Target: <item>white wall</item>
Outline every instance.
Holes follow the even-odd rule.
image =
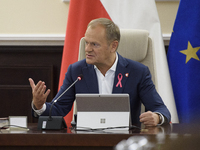
[[[64,2],[61,0],[0,0],[0,45],[7,44],[11,44],[17,41],[29,41],[34,40],[39,41],[41,40],[46,41],[51,40],[55,40],[59,41],[62,46],[66,29],[69,6],[69,2]],[[174,22],[176,15],[179,3],[179,1],[156,1],[156,5],[158,10],[158,12],[160,19],[163,36],[168,40],[172,31]]]
[[[0,0],[0,34],[63,34],[65,33],[68,14],[69,2],[64,2],[61,0]]]

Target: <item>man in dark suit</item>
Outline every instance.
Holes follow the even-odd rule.
[[[110,19],[100,18],[91,21],[88,25],[85,35],[86,46],[85,47],[86,59],[77,62],[69,66],[62,86],[58,93],[51,103],[47,103],[46,99],[50,92],[49,88],[46,92],[46,87],[44,82],[40,81],[35,85],[34,80],[29,79],[32,89],[33,97],[32,106],[34,111],[39,115],[48,115],[51,104],[57,97],[75,81],[80,74],[83,74],[83,79],[78,82],[57,101],[53,107],[52,111],[52,115],[59,115],[64,116],[71,110],[76,93],[98,93],[102,94],[121,93],[128,93],[130,98],[130,103],[132,120],[132,124],[137,124],[141,122],[149,126],[154,126],[165,123],[169,123],[171,119],[170,113],[157,92],[151,78],[150,72],[148,68],[140,63],[124,58],[116,52],[120,39],[120,30]],[[141,107],[141,103],[145,105],[146,112],[140,114]]]

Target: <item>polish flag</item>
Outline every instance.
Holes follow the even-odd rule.
[[[66,72],[69,64],[76,62],[78,60],[79,42],[84,35],[87,25],[92,19],[104,17],[104,18],[108,18],[115,22],[119,27],[121,29],[141,29],[148,30],[153,42],[155,57],[156,68],[155,68],[157,79],[157,90],[166,105],[171,113],[172,117],[172,123],[178,123],[178,117],[175,104],[169,72],[162,35],[161,30],[160,23],[155,2],[155,0],[100,0],[70,0],[69,12],[68,17],[67,28],[62,61],[60,77],[59,87],[62,85],[64,78]],[[71,122],[72,118],[72,111],[65,117],[66,123]]]
[[[61,67],[60,76],[59,87],[61,87],[63,83],[64,77],[65,79],[65,74],[67,71],[69,65],[77,61],[78,59],[78,55],[80,39],[84,36],[88,23],[92,20],[98,18],[110,18],[107,12],[100,1],[98,0],[70,0],[69,10],[68,17],[67,25],[66,34],[63,51]],[[70,123],[72,121],[73,113],[73,107],[72,109],[64,118],[66,122],[66,123]]]

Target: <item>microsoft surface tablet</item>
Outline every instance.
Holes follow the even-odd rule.
[[[119,127],[123,127],[125,126],[129,127],[130,117],[130,112],[129,95],[127,94],[80,94],[76,94],[77,112],[77,128],[90,128],[94,129],[101,128]]]

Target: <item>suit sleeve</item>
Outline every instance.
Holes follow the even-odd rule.
[[[170,122],[171,120],[171,116],[169,111],[163,101],[159,94],[157,92],[153,83],[151,79],[151,75],[149,70],[147,66],[143,73],[141,83],[140,81],[139,91],[141,100],[145,107],[145,111],[159,112],[160,113],[163,115],[164,115],[165,119],[167,119],[167,122]]]

